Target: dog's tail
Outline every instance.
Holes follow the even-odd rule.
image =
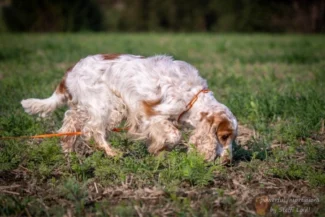
[[[33,98],[27,99],[22,100],[21,103],[25,111],[29,114],[39,114],[39,116],[44,117],[55,110],[56,108],[65,104],[71,96],[68,91],[65,84],[65,77],[58,86],[53,94],[49,98],[43,99],[37,99]]]

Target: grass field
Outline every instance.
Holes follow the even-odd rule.
[[[41,134],[59,130],[66,108],[60,108],[45,120],[30,116],[23,112],[20,101],[29,97],[45,98],[51,94],[61,79],[66,69],[85,56],[100,53],[129,53],[145,55],[168,54],[191,63],[198,68],[202,76],[208,79],[209,86],[218,100],[226,104],[236,116],[241,126],[238,139],[234,148],[234,160],[231,166],[223,166],[206,163],[195,153],[187,155],[182,147],[157,157],[148,154],[144,142],[130,142],[123,133],[114,133],[110,139],[113,146],[127,154],[119,158],[108,158],[92,144],[81,142],[77,152],[67,156],[62,154],[58,139],[10,140],[0,140],[0,216],[109,216],[255,216],[257,208],[259,214],[263,215],[263,208],[257,204],[256,198],[265,199],[269,203],[268,216],[325,216],[325,95],[325,36],[280,35],[150,34],[83,34],[68,34],[0,35],[0,136],[15,136]],[[184,133],[184,144],[187,137]]]

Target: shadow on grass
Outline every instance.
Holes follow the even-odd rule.
[[[271,152],[270,148],[268,146],[265,142],[253,139],[248,142],[245,146],[240,145],[235,142],[233,144],[233,164],[237,165],[238,164],[242,161],[250,161],[254,159],[257,159],[263,161],[267,159],[270,156]]]

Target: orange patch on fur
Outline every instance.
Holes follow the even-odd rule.
[[[63,78],[63,81],[62,79],[56,90],[57,93],[65,94],[67,91],[67,89],[65,83],[65,78]]]
[[[224,145],[226,145],[228,139],[233,137],[233,131],[231,123],[228,119],[224,118],[223,118],[219,124],[218,128],[217,129],[217,135],[220,142]]]
[[[67,69],[65,76],[66,76],[67,73],[71,72],[75,65],[71,66]]]
[[[63,94],[66,95],[71,101],[72,97],[68,90],[66,86],[66,78],[68,73],[71,72],[74,67],[75,66],[72,66],[68,68],[63,78],[59,84],[56,89],[56,93],[61,94]]]
[[[121,55],[119,54],[102,54],[103,59],[106,60],[112,60],[116,59]]]
[[[203,119],[207,118],[208,112],[202,112],[200,113],[201,115],[200,121],[205,120]],[[210,123],[210,122],[208,119],[209,123]]]
[[[142,103],[144,110],[145,113],[148,117],[153,116],[158,114],[154,109],[154,107],[160,104],[161,103],[161,99],[157,99],[159,100],[146,101],[142,101]]]

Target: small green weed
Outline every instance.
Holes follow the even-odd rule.
[[[214,165],[209,164],[204,161],[203,157],[199,155],[194,151],[188,154],[182,153],[173,152],[169,153],[165,159],[160,162],[159,178],[159,182],[164,185],[171,183],[175,183],[176,180],[180,181],[186,181],[193,185],[198,185],[203,186],[208,185],[210,181],[212,181],[214,177],[214,173],[217,169],[221,170],[221,167]]]
[[[57,140],[48,140],[41,143],[40,143],[38,147],[33,147],[28,154],[28,159],[27,168],[33,171],[37,174],[44,178],[46,178],[50,176],[55,169],[59,170],[60,168],[64,163],[65,162],[63,156],[61,148],[57,143]]]
[[[85,203],[87,202],[88,198],[86,183],[82,183],[78,182],[75,178],[68,178],[64,181],[63,186],[59,186],[59,191],[62,196],[73,203],[74,205],[75,215],[80,216],[85,214]]]

